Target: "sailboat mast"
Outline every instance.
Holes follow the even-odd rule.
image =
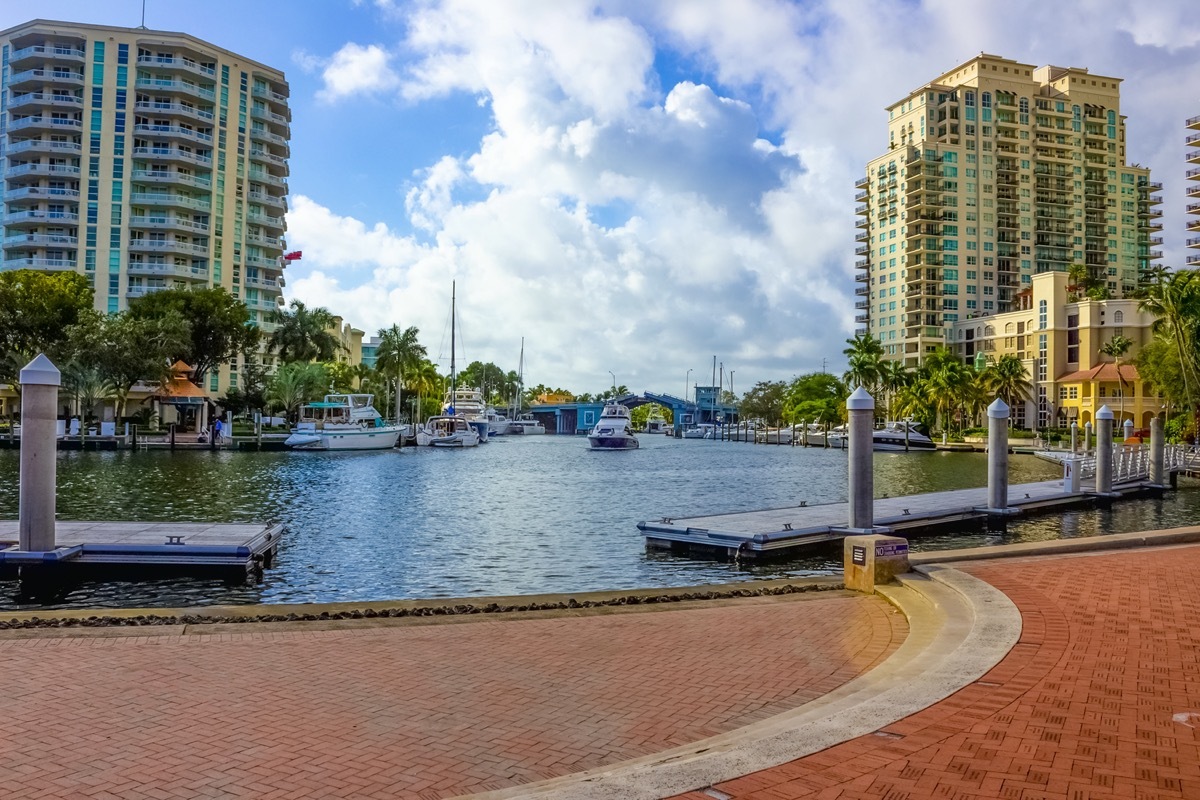
[[[452,297],[451,320],[451,395],[450,404],[452,408],[455,401],[456,389],[456,376],[455,351],[456,347],[455,336],[455,304],[456,282],[452,281]]]

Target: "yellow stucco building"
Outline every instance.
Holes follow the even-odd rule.
[[[1113,411],[1118,427],[1129,418],[1137,430],[1147,429],[1151,418],[1164,412],[1164,400],[1142,380],[1132,362],[1141,348],[1153,338],[1154,315],[1139,310],[1135,299],[1081,300],[1066,273],[1050,272],[1032,276],[1030,288],[1016,297],[1019,310],[955,322],[950,329],[952,348],[971,363],[981,356],[990,362],[1012,354],[1024,363],[1032,386],[1029,400],[1013,409],[1015,425],[1034,428],[1067,426],[1073,421],[1081,426],[1094,419],[1096,411],[1105,404]],[[1121,361],[1119,374],[1114,359],[1101,353],[1101,348],[1115,336],[1125,336],[1133,342]]]

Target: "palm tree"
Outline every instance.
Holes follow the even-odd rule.
[[[322,396],[327,388],[328,376],[324,367],[317,363],[291,362],[280,367],[273,376],[267,393],[269,400],[278,407],[282,407],[289,417],[305,402]]]
[[[427,359],[423,359],[408,372],[405,380],[406,386],[411,392],[415,392],[418,397],[418,409],[414,423],[420,421],[424,404],[424,398],[435,395],[443,387],[445,380],[438,371],[436,365]]]
[[[1101,346],[1100,353],[1113,358],[1116,366],[1121,392],[1117,425],[1122,424],[1123,418],[1124,397],[1126,393],[1125,386],[1126,382],[1120,369],[1121,359],[1133,345],[1133,341],[1129,338],[1115,333],[1110,341]]]
[[[911,382],[913,374],[901,360],[882,361],[879,373],[880,384],[886,393],[886,405],[889,417],[894,417],[897,411],[893,407],[900,390]]]
[[[972,400],[974,384],[974,374],[954,352],[943,347],[930,354],[926,359],[925,366],[927,373],[925,392],[938,417],[942,430],[949,429],[955,409],[964,409]]]
[[[852,387],[863,387],[873,393],[876,386],[880,382],[883,348],[878,340],[868,334],[860,334],[846,341],[848,347],[842,351],[848,360],[848,368],[843,380]]]
[[[414,325],[402,330],[394,323],[390,328],[379,330],[377,334],[380,340],[376,353],[376,369],[393,379],[397,385],[396,398],[396,419],[399,420],[400,399],[400,389],[405,374],[412,371],[427,358],[426,348],[417,341],[419,330]]]
[[[268,339],[268,349],[278,353],[281,362],[286,363],[292,362],[331,361],[344,349],[335,334],[329,330],[335,326],[335,317],[325,308],[308,308],[302,301],[292,300],[288,309],[277,309],[268,313],[267,320],[279,326]]]
[[[1164,268],[1156,268],[1149,275],[1150,280],[1142,287],[1139,310],[1151,313],[1157,318],[1154,327],[1155,333],[1173,344],[1178,361],[1186,400],[1192,410],[1194,418],[1200,417],[1200,406],[1197,401],[1200,388],[1200,356],[1197,352],[1200,316],[1200,273],[1194,270],[1174,272]]]
[[[82,426],[86,428],[88,415],[97,403],[115,398],[118,392],[112,381],[108,380],[96,365],[85,366],[71,361],[63,371],[63,382],[66,389],[77,405]]]
[[[1031,386],[1028,372],[1020,359],[1011,354],[1006,354],[993,364],[988,366],[980,375],[982,386],[987,396],[998,397],[1012,408],[1018,403],[1027,401],[1030,396]],[[1013,419],[1016,415],[1010,415],[1010,426]]]

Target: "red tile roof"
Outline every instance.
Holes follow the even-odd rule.
[[[1111,382],[1115,383],[1123,380],[1128,383],[1141,379],[1135,366],[1131,364],[1121,364],[1119,376],[1117,364],[1105,362],[1089,370],[1078,371],[1057,377],[1057,382]]]

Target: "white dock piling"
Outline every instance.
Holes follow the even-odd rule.
[[[848,460],[849,528],[857,530],[868,530],[873,528],[873,444],[874,400],[864,388],[859,387],[847,398],[849,453]]]
[[[986,411],[989,419],[988,444],[988,511],[1002,513],[1008,509],[1008,423],[1010,415],[1010,407],[998,396]]]
[[[1162,420],[1158,417],[1152,417],[1150,425],[1150,482],[1157,486],[1163,486],[1165,474],[1165,443]]]
[[[19,549],[26,551],[50,551],[56,547],[56,461],[57,457],[56,424],[58,389],[61,383],[61,373],[44,354],[40,354],[21,370],[19,379],[22,386],[19,499]]]
[[[1109,494],[1112,490],[1113,444],[1113,436],[1114,414],[1105,404],[1096,412],[1097,431],[1095,481],[1097,494]]]

